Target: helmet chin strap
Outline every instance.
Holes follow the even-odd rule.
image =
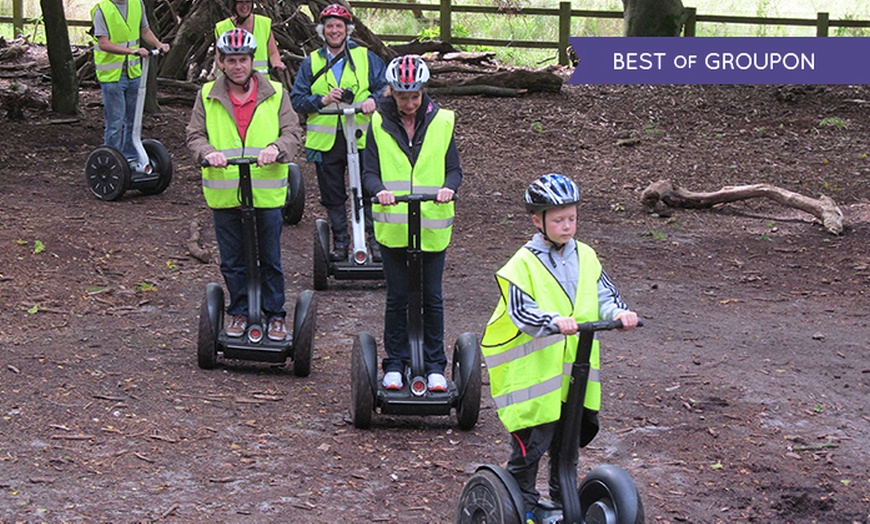
[[[546,231],[546,216],[547,210],[542,210],[541,220],[544,228],[538,228],[538,230],[543,236],[545,240],[554,246],[557,251],[561,250],[566,244],[561,242],[561,244],[556,242],[550,238]]]
[[[224,75],[226,76],[227,81],[235,85],[243,87],[246,92],[250,87],[250,82],[252,77],[254,73],[253,68],[247,77],[246,77],[245,81],[241,83],[233,81],[231,77],[224,71]]]

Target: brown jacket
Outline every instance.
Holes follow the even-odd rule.
[[[273,143],[283,155],[285,162],[293,161],[301,145],[301,131],[297,115],[293,110],[287,92],[283,91],[279,113],[280,135]],[[200,90],[196,97],[189,124],[186,129],[186,142],[196,162],[200,163],[206,155],[217,150],[214,146],[209,143],[206,125],[206,117]],[[222,75],[215,80],[213,88],[209,94],[209,98],[218,100],[234,120],[232,105],[228,92],[226,76]],[[259,72],[255,72],[258,82],[258,87],[256,95],[257,104],[274,94],[275,90],[266,77]]]

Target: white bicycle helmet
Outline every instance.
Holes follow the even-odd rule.
[[[386,71],[386,81],[394,92],[413,92],[420,91],[424,88],[430,77],[429,69],[425,62],[417,55],[406,55],[394,58],[388,65]]]
[[[225,32],[218,38],[216,46],[219,52],[223,55],[234,55],[247,54],[253,56],[257,48],[257,44],[253,35],[249,32],[240,28],[234,28]]]

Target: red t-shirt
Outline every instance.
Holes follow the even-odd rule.
[[[256,103],[256,96],[258,85],[256,77],[251,78],[253,90],[252,95],[245,101],[240,101],[231,93],[228,94],[232,104],[235,120],[237,124],[238,130],[243,142],[245,141],[246,132],[251,121]]]

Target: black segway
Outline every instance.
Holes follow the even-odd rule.
[[[283,363],[290,357],[293,361],[293,373],[298,376],[309,376],[316,323],[316,301],[313,291],[305,290],[297,298],[293,320],[293,332],[284,341],[272,341],[266,335],[266,329],[261,307],[261,291],[256,217],[251,186],[250,165],[256,163],[257,158],[244,157],[228,159],[228,165],[239,165],[243,241],[246,263],[248,307],[248,327],[243,337],[228,337],[223,329],[225,307],[223,287],[214,282],[207,284],[206,291],[200,310],[197,356],[199,368],[210,369],[216,367],[218,357],[264,362]]]
[[[137,154],[136,162],[128,162],[123,153],[112,146],[102,145],[93,151],[88,158],[85,170],[86,181],[91,192],[97,199],[105,201],[118,200],[128,189],[135,189],[146,195],[154,195],[162,193],[168,188],[173,176],[173,164],[168,151],[159,141],[152,139],[141,140],[142,120],[146,95],[148,74],[151,57],[160,53],[159,49],[149,50],[149,56],[142,59],[142,71],[138,91],[131,139]]]
[[[383,414],[404,415],[449,415],[455,407],[459,429],[471,430],[478,420],[481,394],[481,358],[477,337],[472,333],[462,333],[455,342],[452,360],[452,371],[446,392],[428,392],[423,350],[423,329],[422,298],[423,294],[420,203],[426,201],[435,201],[435,194],[413,194],[396,197],[397,202],[408,202],[408,235],[409,275],[408,328],[411,360],[410,367],[405,370],[402,390],[393,391],[384,389],[378,376],[379,367],[376,341],[370,333],[360,332],[355,338],[352,353],[351,415],[354,426],[362,429],[369,428],[375,410]]]
[[[349,254],[347,260],[331,261],[328,256],[329,252],[330,226],[326,220],[319,219],[315,221],[314,243],[314,289],[319,290],[327,290],[330,275],[337,280],[383,280],[383,263],[373,261],[366,247],[365,238],[364,205],[363,199],[357,138],[362,131],[358,129],[354,118],[355,114],[361,112],[360,107],[346,107],[342,109],[322,109],[318,112],[322,114],[344,115],[343,127],[347,150],[348,178],[351,208],[352,241],[353,249]]]
[[[295,225],[299,223],[303,215],[305,199],[305,190],[300,169],[294,162],[288,165],[288,190],[286,202],[282,209],[282,217],[285,224],[290,225]]]
[[[642,502],[634,482],[624,469],[613,465],[601,465],[591,470],[583,479],[578,490],[576,468],[569,459],[572,449],[579,447],[583,408],[590,365],[589,359],[595,332],[622,328],[622,321],[599,321],[580,324],[578,334],[580,338],[575,361],[572,368],[572,379],[567,401],[562,407],[561,462],[557,465],[564,507],[542,506],[538,518],[541,523],[563,522],[567,524],[640,524],[644,522],[644,512]],[[525,511],[520,490],[511,474],[505,469],[495,465],[482,465],[463,487],[456,519],[457,524],[483,523],[522,524],[525,518]]]

